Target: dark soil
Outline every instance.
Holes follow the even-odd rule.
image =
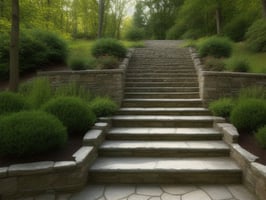
[[[64,148],[54,151],[50,152],[40,155],[34,155],[27,158],[6,157],[0,157],[0,167],[3,167],[8,166],[14,164],[27,163],[43,161],[74,161],[74,158],[73,160],[72,155],[82,146],[82,142],[83,136],[81,135],[73,137],[73,136],[68,139],[67,143]]]
[[[245,149],[251,153],[255,155],[260,158],[256,161],[264,165],[266,165],[266,149],[263,149],[256,140],[254,134],[248,133],[243,133],[239,134],[239,142],[240,146],[241,146]]]

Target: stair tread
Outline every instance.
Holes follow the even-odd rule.
[[[169,150],[173,149],[178,150],[183,150],[187,151],[192,150],[198,150],[196,151],[205,150],[211,151],[220,150],[229,150],[229,147],[222,141],[107,141],[102,144],[100,148],[110,150],[115,149],[121,151],[138,149],[161,150],[165,149]]]
[[[173,102],[184,102],[182,101],[188,102],[195,101],[202,102],[202,100],[197,98],[193,99],[187,98],[189,99],[170,99],[166,98],[160,99],[162,98],[158,99],[151,99],[135,98],[126,98],[123,101],[133,102],[144,101],[148,102],[149,101],[153,102],[156,101],[164,102],[168,101]]]
[[[90,171],[111,171],[115,172],[116,171],[121,172],[125,171],[132,172],[150,171],[154,172],[159,171],[175,171],[175,173],[182,172],[189,172],[196,171],[194,172],[205,171],[209,172],[212,171],[239,171],[241,170],[233,160],[227,157],[213,158],[205,158],[207,157],[199,158],[162,158],[140,157],[142,158],[137,157],[131,158],[133,157],[119,157],[113,158],[105,157],[101,157],[96,159],[95,163],[91,166]]]
[[[124,108],[120,108],[119,111],[207,111],[209,110],[205,108],[189,107],[180,107],[182,108],[174,107],[169,107],[165,108],[155,107],[154,108],[150,107],[149,108],[143,107],[122,107]]]

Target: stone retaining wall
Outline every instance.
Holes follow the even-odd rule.
[[[56,162],[50,161],[21,164],[16,164],[0,168],[0,200],[7,200],[25,197],[37,194],[51,191],[56,192],[68,192],[80,189],[86,185],[88,176],[88,171],[91,165],[97,157],[98,147],[104,139],[106,133],[110,127],[110,123],[100,122],[101,123],[96,123],[94,127],[86,133],[83,139],[83,146],[72,155],[73,159],[68,161],[60,161]]]
[[[225,97],[236,96],[242,88],[253,86],[266,86],[266,75],[262,74],[244,73],[228,72],[224,72],[204,71],[198,55],[191,47],[190,51],[198,76],[199,83],[200,89],[200,96],[203,100],[205,105],[208,105],[212,101],[220,98],[221,97]]]
[[[48,78],[54,88],[65,84],[71,82],[76,82],[77,84],[82,86],[89,91],[95,95],[106,96],[111,97],[114,101],[120,105],[123,98],[125,71],[127,67],[133,52],[133,50],[130,50],[126,57],[120,65],[119,69],[101,70],[94,70],[72,71],[57,71],[39,72],[37,76]]]
[[[241,168],[243,172],[243,182],[247,188],[257,195],[257,197],[261,200],[265,200],[266,198],[266,166],[256,162],[258,158],[244,149],[238,144],[237,145],[238,139],[238,135],[239,135],[236,129],[233,125],[226,123],[215,123],[215,127],[220,130],[223,134],[223,139],[230,147],[231,156],[238,164]]]

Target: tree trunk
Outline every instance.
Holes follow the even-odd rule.
[[[102,36],[103,29],[104,13],[104,0],[99,0],[99,14],[98,29],[98,38],[101,38]]]
[[[216,24],[217,34],[220,34],[221,32],[221,11],[219,7],[216,9]]]
[[[12,0],[12,21],[11,34],[10,53],[10,72],[9,87],[11,91],[17,91],[19,82],[19,0]]]
[[[266,20],[266,0],[262,0],[263,14],[263,15]]]

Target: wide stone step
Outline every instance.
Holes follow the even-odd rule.
[[[199,90],[199,88],[197,87],[126,87],[125,90],[125,92],[198,92]]]
[[[150,77],[145,78],[141,77],[128,77],[126,78],[126,82],[178,82],[182,83],[187,82],[198,82],[198,81],[197,77],[182,77],[176,76],[178,77],[156,77],[158,78]]]
[[[222,138],[222,134],[218,131],[212,128],[157,128],[146,128],[142,127],[136,128],[128,127],[130,128],[112,128],[105,137],[109,140],[137,140],[160,141],[166,141],[170,140],[170,141],[193,140],[221,140]]]
[[[191,98],[199,98],[199,92],[125,92],[124,95],[125,98],[136,98],[151,99],[166,98],[170,98],[177,99],[182,98],[182,99],[186,98],[190,99]]]
[[[216,120],[222,120],[222,118],[215,117],[209,116],[166,116],[148,115],[144,116],[140,115],[118,115],[112,117],[112,123],[113,127],[170,127],[183,128],[187,127],[200,128],[204,128],[208,127],[209,128],[213,127],[213,121]]]
[[[158,68],[129,68],[127,69],[127,73],[167,73],[165,72],[170,73],[195,73],[195,69],[193,68],[176,68],[176,67],[172,69],[160,67]]]
[[[198,82],[194,81],[192,82],[126,82],[126,87],[198,87]]]
[[[196,73],[194,72],[192,73],[126,73],[126,77],[130,78],[135,77],[154,77],[152,78],[158,77],[162,78],[177,77],[196,77]]]
[[[164,98],[160,99],[142,99],[133,98],[129,99],[124,99],[122,103],[122,107],[162,107],[202,107],[202,103],[201,99],[168,99]]]
[[[225,156],[229,156],[230,149],[224,142],[220,141],[106,141],[100,146],[99,153],[100,156],[104,156],[121,157],[125,156],[148,157],[202,157],[202,156],[206,157]]]
[[[241,183],[242,177],[241,169],[229,158],[205,158],[207,157],[199,158],[156,158],[132,157],[128,158],[126,157],[118,158],[102,157],[97,159],[90,169],[88,178],[91,182],[104,183],[154,183],[152,184],[161,183],[176,183],[180,184],[184,183],[203,184],[207,183],[211,184],[226,183],[226,184]]]
[[[185,116],[198,116],[211,115],[211,113],[205,108],[168,108],[129,108],[123,107],[116,113],[119,115],[166,115]]]

